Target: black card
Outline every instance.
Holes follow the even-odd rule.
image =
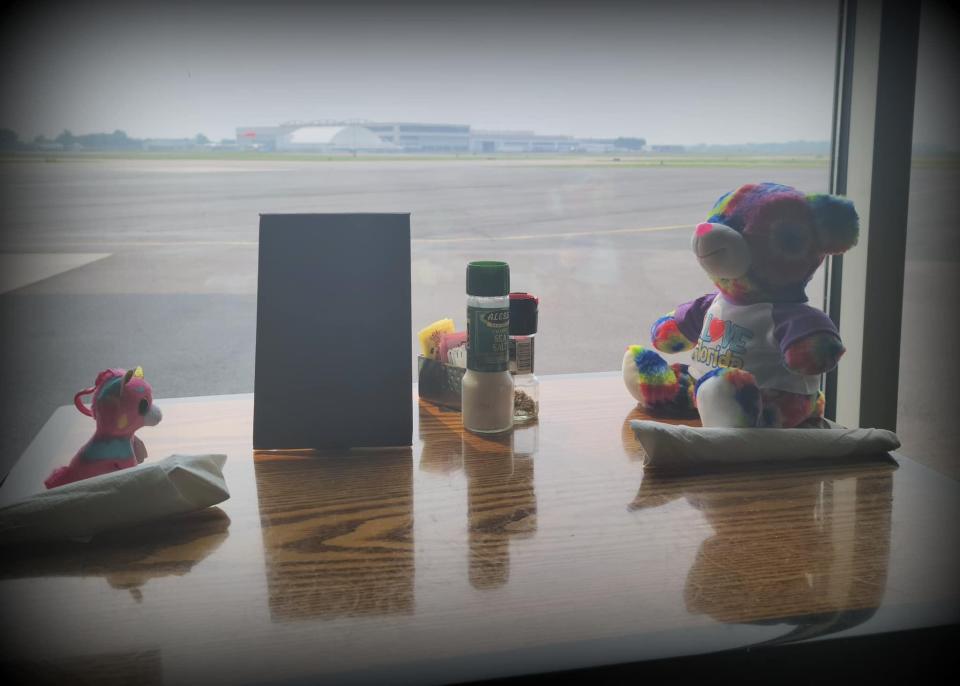
[[[256,449],[335,448],[403,446],[412,445],[411,308],[410,235],[408,214],[263,214],[260,221],[256,357],[253,442]]]

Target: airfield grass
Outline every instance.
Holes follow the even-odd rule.
[[[826,155],[689,155],[685,154],[659,155],[638,154],[600,155],[553,154],[547,153],[521,154],[404,155],[400,154],[364,155],[328,155],[313,153],[292,153],[237,151],[183,151],[162,152],[122,151],[9,152],[0,154],[0,163],[61,163],[127,160],[160,161],[261,162],[295,162],[347,164],[361,162],[419,162],[440,164],[453,162],[514,164],[535,167],[650,168],[655,167],[690,168],[762,168],[766,167],[813,168],[826,168],[831,160]],[[960,155],[949,154],[940,156],[916,157],[911,162],[913,168],[944,169],[960,169]]]
[[[748,156],[727,155],[719,156],[667,155],[557,155],[546,153],[533,154],[463,155],[326,155],[320,154],[231,151],[173,151],[167,152],[113,151],[70,151],[66,152],[22,152],[0,155],[0,162],[29,162],[60,163],[121,160],[287,162],[335,163],[347,164],[358,162],[489,162],[514,163],[533,166],[587,167],[758,167],[787,166],[805,168],[825,167],[830,161],[826,156]]]

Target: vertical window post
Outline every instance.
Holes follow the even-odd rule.
[[[827,311],[838,323],[847,352],[836,373],[827,377],[827,413],[843,425],[896,429],[900,341],[909,183],[920,5],[886,0],[879,2],[842,1],[839,51],[831,192],[847,195],[856,205],[860,218],[860,243],[842,258],[832,257],[828,268]]]

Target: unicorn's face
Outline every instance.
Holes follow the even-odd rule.
[[[160,410],[153,402],[151,385],[144,380],[142,368],[138,367],[107,379],[97,388],[94,396],[93,409],[99,434],[115,436],[129,436],[141,427],[157,425],[163,416]]]

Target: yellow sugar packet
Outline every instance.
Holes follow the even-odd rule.
[[[439,352],[440,342],[444,334],[452,333],[456,330],[452,319],[446,318],[437,321],[420,330],[418,334],[418,338],[421,346],[421,354],[425,357],[432,359],[439,360]]]

